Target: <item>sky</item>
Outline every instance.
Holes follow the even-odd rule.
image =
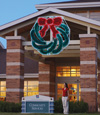
[[[2,25],[10,22],[20,18],[26,16],[35,12],[37,12],[37,9],[35,7],[36,4],[51,3],[55,2],[70,1],[75,1],[73,0],[0,0],[0,26]],[[6,40],[0,37],[0,42],[2,42],[2,43],[6,49]]]

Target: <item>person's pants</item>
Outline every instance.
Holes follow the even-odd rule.
[[[66,96],[65,98],[63,95],[62,100],[63,108],[63,112],[64,114],[68,114],[69,110],[69,102],[67,101],[68,97]]]

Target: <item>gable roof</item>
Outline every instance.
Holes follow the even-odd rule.
[[[55,2],[56,3],[70,3],[83,2],[100,2],[100,0],[71,0],[67,1]],[[47,3],[50,4],[55,4],[53,3]]]
[[[54,8],[50,7],[45,9],[32,14],[19,19],[4,25],[0,26],[0,36],[2,33],[2,31],[8,28],[19,24],[23,22],[25,22],[31,19],[35,19],[34,18],[44,14],[46,13],[53,12],[51,13],[56,13],[63,16],[70,18],[71,19],[69,20],[74,19],[82,22],[79,23],[83,22],[86,24],[83,26],[87,26],[87,24],[90,24],[90,28],[91,26],[95,29],[100,30],[100,22],[98,21],[93,20],[88,18],[76,15],[77,14],[70,13],[66,11],[61,10]]]
[[[74,0],[72,1],[58,2],[46,4],[41,4],[35,5],[36,9],[41,10],[39,9],[44,9],[50,7],[62,9],[66,9],[73,8],[71,9],[78,8],[87,8],[96,7],[100,7],[100,0]]]

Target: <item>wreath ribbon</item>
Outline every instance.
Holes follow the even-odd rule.
[[[43,27],[39,32],[42,38],[43,37],[45,36],[48,29],[50,28],[51,32],[52,31],[54,39],[55,37],[56,39],[56,36],[59,32],[56,28],[55,26],[60,26],[62,22],[62,18],[61,17],[49,18],[48,19],[40,17],[39,19],[38,17],[38,22],[39,26],[43,26]]]

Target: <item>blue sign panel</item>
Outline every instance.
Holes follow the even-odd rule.
[[[42,101],[38,102],[30,102],[32,101],[28,102],[30,101],[26,102],[26,112],[29,113],[49,113],[49,102],[40,102]]]

